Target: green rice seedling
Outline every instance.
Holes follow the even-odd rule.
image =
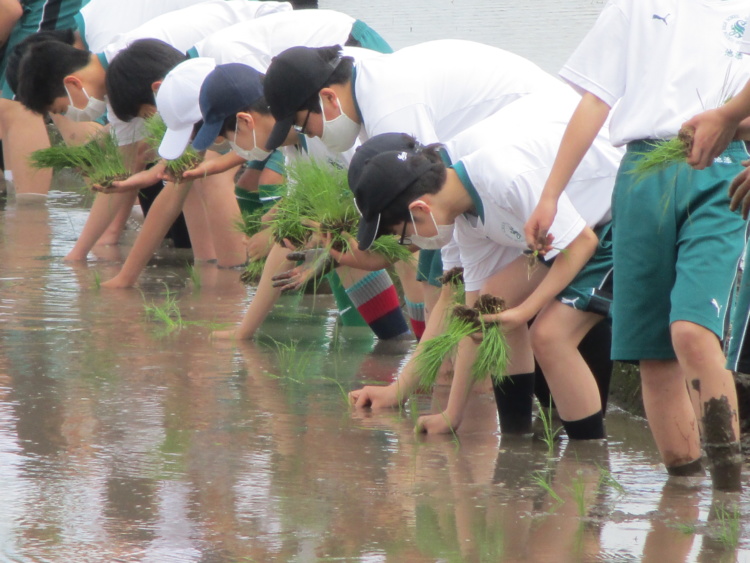
[[[298,348],[299,340],[292,340],[286,343],[272,339],[273,345],[276,355],[279,369],[285,379],[298,383],[303,383],[298,379],[291,376],[305,372],[305,368],[309,362],[309,351],[305,350],[300,352]]]
[[[633,174],[638,182],[653,174],[661,171],[678,162],[684,162],[688,155],[692,149],[693,137],[693,132],[690,130],[681,130],[677,137],[664,141],[660,141],[653,143],[649,143],[653,148],[649,150],[634,154],[641,157],[628,173]]]
[[[201,275],[199,269],[192,265],[188,263],[187,266],[189,277],[195,290],[199,291],[202,286],[202,282]]]
[[[599,471],[599,487],[610,487],[617,491],[617,494],[624,495],[626,491],[622,484],[614,477],[610,471],[598,464],[597,463],[597,467]]]
[[[174,330],[183,328],[186,324],[182,317],[176,294],[171,292],[167,286],[165,296],[165,301],[161,306],[153,302],[149,304],[144,304],[146,315],[149,320],[163,324],[169,332]]]
[[[457,267],[444,272],[443,276],[438,279],[444,285],[449,285],[453,290],[454,303],[458,304],[465,302],[465,288],[463,276],[463,268]]]
[[[98,134],[85,144],[72,146],[61,144],[32,152],[29,158],[30,165],[35,168],[51,168],[56,171],[67,168],[76,170],[85,177],[88,187],[95,185],[106,187],[115,181],[127,178],[128,174],[116,138],[108,132]]]
[[[395,236],[386,235],[378,237],[372,244],[369,251],[381,255],[391,263],[401,261],[409,263],[414,261],[414,256],[408,246],[400,244]]]
[[[484,337],[477,350],[477,356],[472,368],[472,375],[475,380],[483,380],[489,373],[497,383],[505,376],[509,355],[507,342],[500,326],[496,323],[483,322],[480,316],[481,328]],[[504,300],[488,294],[484,294],[479,297],[474,306],[475,310],[481,315],[500,313],[506,309]]]
[[[534,471],[531,475],[532,481],[549,495],[552,500],[554,500],[557,505],[563,504],[563,499],[559,495],[552,487],[549,481],[549,476],[547,472],[539,471]]]
[[[437,378],[441,366],[444,360],[453,353],[460,341],[477,330],[478,315],[475,310],[458,305],[454,309],[450,317],[445,332],[427,341],[420,345],[421,349],[416,359],[416,370],[419,375],[420,387],[427,389],[431,389]]]
[[[195,168],[202,160],[201,155],[189,144],[182,154],[177,159],[169,160],[165,160],[166,166],[166,172],[179,183],[183,181],[182,174],[186,171]],[[158,154],[158,149],[166,132],[167,127],[160,115],[157,112],[145,120],[145,125],[146,135],[145,140],[157,156]]]
[[[718,527],[716,538],[720,543],[728,548],[736,548],[739,542],[741,530],[740,511],[737,506],[729,507],[725,505],[715,505],[714,508],[716,520]]]
[[[96,269],[93,273],[93,285],[96,290],[99,290],[101,287],[101,274]]]
[[[251,260],[246,264],[245,268],[240,275],[240,281],[248,285],[252,285],[257,284],[261,277],[265,267],[266,259],[260,259],[258,260]]]
[[[256,234],[266,227],[262,220],[263,217],[266,212],[263,208],[259,208],[250,212],[242,212],[241,218],[236,225],[237,230],[241,232],[249,238]]]
[[[409,410],[409,414],[413,424],[416,426],[417,421],[419,417],[419,411],[416,400],[409,400],[408,405]]]
[[[331,377],[324,376],[320,376],[320,380],[331,382],[335,384],[338,388],[340,392],[342,398],[344,402],[348,407],[349,401],[348,394],[341,383],[337,380]]]
[[[696,533],[697,527],[695,523],[679,522],[675,522],[669,526],[677,530],[686,535],[692,535]]]
[[[582,472],[579,470],[575,479],[572,480],[569,490],[576,505],[578,513],[580,517],[585,517],[587,513],[586,494],[586,483]]]
[[[549,457],[553,454],[555,446],[558,436],[562,429],[561,425],[555,428],[552,418],[552,407],[551,401],[547,408],[544,407],[540,404],[538,404],[538,417],[542,424],[542,434],[540,438],[547,447]]]

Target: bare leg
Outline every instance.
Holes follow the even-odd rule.
[[[255,294],[239,326],[235,329],[224,331],[217,331],[212,333],[212,337],[218,339],[251,339],[262,324],[281,294],[281,290],[273,287],[272,277],[278,273],[288,270],[293,264],[286,259],[289,250],[279,245],[274,245],[267,258],[262,275]]]
[[[120,272],[113,278],[103,283],[101,287],[112,288],[123,288],[132,287],[168,231],[171,225],[179,215],[192,183],[174,184],[170,182],[166,184],[154,201],[132,248]]]
[[[591,371],[578,350],[579,343],[592,327],[601,320],[601,316],[577,310],[556,301],[551,303],[538,315],[531,328],[532,345],[536,358],[542,369],[555,401],[556,406],[562,419],[568,421],[580,420],[597,413],[602,410],[600,395],[596,381]]]
[[[84,228],[74,246],[64,259],[71,261],[79,261],[86,260],[88,254],[92,248],[107,230],[114,219],[120,213],[129,214],[135,201],[137,194],[133,192],[118,194],[97,194],[94,201]]]
[[[676,360],[641,360],[640,367],[644,406],[650,427],[663,461],[668,468],[681,466],[699,459],[701,455],[698,423],[689,396],[683,371]]]
[[[206,177],[203,181],[203,186],[200,192],[203,200],[216,255],[218,267],[231,267],[243,265],[247,260],[247,253],[244,241],[244,236],[237,227],[241,220],[241,216],[234,189],[234,178],[237,167],[222,173]]]
[[[37,170],[28,165],[28,158],[32,151],[49,147],[50,143],[46,126],[42,117],[26,109],[19,102],[4,99],[0,101],[0,125],[3,135],[3,151],[6,170],[12,171],[12,181],[16,194],[39,194],[46,195],[49,190],[52,177],[52,171],[48,169]]]
[[[193,254],[195,261],[208,261],[216,259],[216,253],[203,201],[200,192],[204,187],[201,181],[196,181],[193,187],[188,194],[183,205],[183,211],[192,249]]]

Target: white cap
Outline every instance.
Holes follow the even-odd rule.
[[[180,64],[170,71],[164,79],[156,95],[156,104],[158,112],[167,126],[167,130],[158,151],[160,156],[168,160],[172,160],[181,156],[189,143],[194,126],[202,119],[199,103],[199,96],[201,87],[206,77],[216,66],[216,62],[211,58],[202,57],[190,59]]]

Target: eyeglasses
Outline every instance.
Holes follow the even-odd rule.
[[[398,244],[403,245],[411,245],[412,243],[411,237],[407,236],[406,235],[406,229],[408,221],[404,221],[404,226],[403,224],[402,232],[399,239]]]
[[[305,132],[306,126],[308,122],[311,110],[308,110],[307,114],[303,123],[301,126],[294,125],[293,127],[296,132],[300,134],[306,134]]]

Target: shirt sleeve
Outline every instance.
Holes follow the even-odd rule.
[[[628,18],[621,8],[619,1],[615,0],[606,5],[594,26],[579,45],[560,71],[560,76],[574,87],[579,93],[590,92],[612,107],[623,94],[625,89],[629,35],[629,23]]]
[[[400,132],[414,136],[421,144],[425,145],[440,142],[434,127],[434,120],[428,107],[424,104],[415,104],[394,111],[382,117],[376,122],[364,124],[370,137],[384,133]]]

